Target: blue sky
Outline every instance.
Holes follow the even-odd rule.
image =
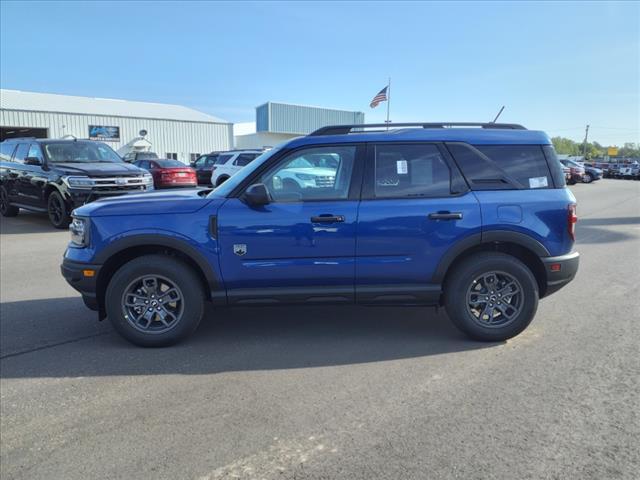
[[[490,121],[502,104],[507,105],[500,121],[515,122],[556,135],[582,139],[585,124],[591,124],[590,138],[605,144],[620,144],[625,141],[640,142],[640,2],[543,2],[539,3],[479,2],[442,3],[394,2],[313,3],[309,2],[210,3],[204,2],[0,2],[0,84],[2,88],[183,104],[235,122],[254,120],[254,107],[269,100],[365,111],[367,122],[384,120],[386,105],[370,110],[369,100],[392,78],[391,119],[397,121]]]

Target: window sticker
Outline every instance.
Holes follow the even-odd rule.
[[[397,172],[397,174],[405,175],[408,174],[408,165],[406,160],[400,160],[396,162]]]
[[[529,187],[533,189],[534,188],[544,188],[548,186],[548,181],[546,176],[541,176],[543,177],[533,177],[529,178]]]

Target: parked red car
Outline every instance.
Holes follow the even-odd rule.
[[[190,167],[177,160],[169,159],[156,159],[152,160],[141,160],[133,162],[133,164],[150,172],[153,177],[155,188],[188,187],[196,187],[197,183],[196,170]]]

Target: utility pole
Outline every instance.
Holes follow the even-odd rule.
[[[586,156],[587,148],[587,144],[589,128],[589,125],[586,125],[585,136],[583,144],[583,161],[585,161],[587,160]]]

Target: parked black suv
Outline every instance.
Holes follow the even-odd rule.
[[[153,190],[153,179],[149,173],[133,165],[125,163],[107,144],[88,140],[57,140],[26,138],[13,138],[0,143],[0,212],[4,217],[16,216],[21,208],[28,210],[47,212],[54,228],[67,228],[71,219],[70,214],[74,208],[102,197]]]

